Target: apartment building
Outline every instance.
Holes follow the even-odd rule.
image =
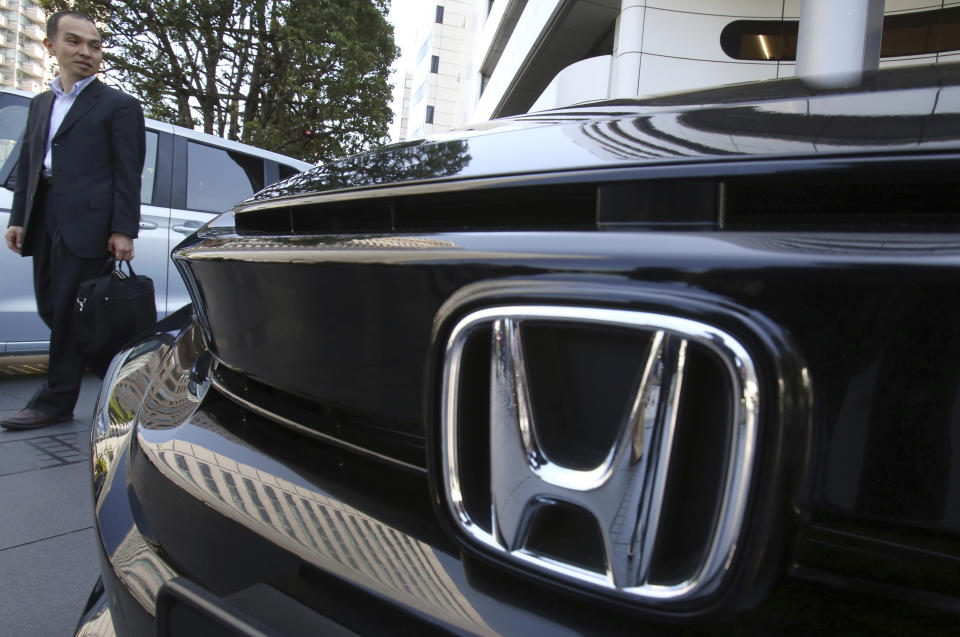
[[[610,0],[439,0],[421,5],[417,15],[416,56],[405,56],[412,79],[409,107],[396,114],[406,122],[402,134],[395,123],[393,139],[407,139],[494,118],[602,99],[633,98],[732,83],[790,77],[799,75],[837,85],[856,82],[863,72],[890,66],[960,61],[960,1],[924,0]],[[401,48],[413,46],[400,40]]]
[[[49,71],[48,54],[42,43],[45,36],[46,15],[36,0],[0,0],[0,86],[14,88],[32,92],[41,92],[52,76]]]

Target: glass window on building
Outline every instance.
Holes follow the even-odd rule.
[[[933,11],[927,11],[889,16],[885,17],[881,45],[881,57],[892,57],[918,55],[960,50],[960,6]]]
[[[796,60],[796,55],[799,21],[773,21],[743,20],[731,23],[721,31],[721,47],[727,55],[735,59],[750,60]]]
[[[435,22],[442,24],[444,15],[444,7],[440,5],[437,5],[436,8]]]
[[[890,58],[933,54],[951,51],[960,51],[960,7],[948,8],[884,16],[880,58]],[[743,60],[770,60],[795,61],[799,21],[739,20],[727,25],[721,33],[720,41],[722,50],[731,58]]]
[[[428,105],[426,107],[426,112],[425,123],[433,124],[434,120],[434,106]]]
[[[438,73],[439,65],[439,56],[433,55],[431,56],[431,60],[430,73]]]
[[[424,97],[426,90],[428,82],[424,81],[417,90],[414,94],[411,102],[411,106],[418,104],[420,100]]]
[[[416,60],[417,65],[426,56],[429,50],[431,42],[430,38],[428,37],[421,47],[418,53]]]

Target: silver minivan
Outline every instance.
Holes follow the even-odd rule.
[[[155,284],[158,318],[190,303],[183,283],[169,257],[172,248],[206,222],[267,185],[310,168],[311,164],[275,153],[158,121],[146,119],[146,159],[142,175],[140,232],[135,244],[136,256],[132,263],[135,273],[148,275]],[[44,354],[48,349],[49,331],[37,313],[33,290],[31,261],[0,245],[0,358]],[[23,135],[31,93],[2,88],[0,97],[0,229],[6,228],[11,211],[18,144]]]

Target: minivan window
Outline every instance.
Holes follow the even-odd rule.
[[[279,176],[281,180],[286,179],[300,173],[300,170],[291,166],[280,163],[279,166]]]
[[[229,209],[235,204],[247,198],[264,187],[264,165],[262,159],[242,153],[214,147],[191,141],[188,145],[187,160],[187,194],[186,207],[191,210],[211,212],[221,212]]]
[[[16,162],[15,148],[22,135],[25,128],[30,99],[22,96],[3,93],[0,97],[0,184],[5,182]]]
[[[149,205],[152,203],[157,161],[158,133],[148,130],[146,133],[146,152],[144,165],[141,182],[141,204],[145,204]]]

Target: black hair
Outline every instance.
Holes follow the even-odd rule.
[[[90,17],[82,13],[71,10],[57,11],[47,20],[46,27],[46,37],[51,40],[55,40],[60,19],[66,16],[68,16],[85,20],[91,23],[96,29],[96,25]]]

